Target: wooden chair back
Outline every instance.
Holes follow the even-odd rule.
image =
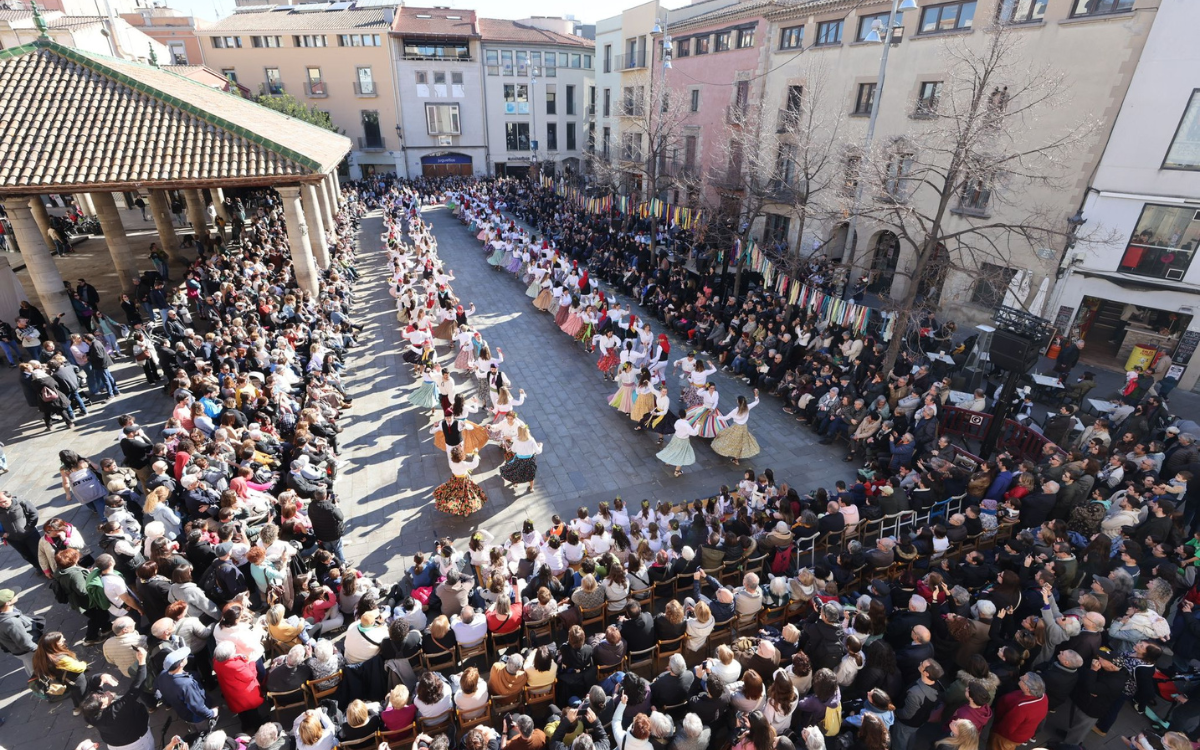
[[[453,709],[448,710],[436,716],[428,718],[418,718],[421,733],[426,734],[432,737],[442,733],[448,734],[452,731],[453,725]]]
[[[588,609],[580,609],[580,625],[586,631],[588,627],[598,625],[602,628],[604,627],[607,610],[607,603],[602,603],[596,607]]]
[[[626,671],[634,672],[648,679],[653,679],[654,659],[657,645],[637,651],[631,651],[627,654],[626,661]]]
[[[459,665],[464,664],[467,660],[478,657],[487,658],[487,637],[486,636],[473,644],[464,645],[460,643],[457,647]]]
[[[312,703],[312,708],[318,706],[321,700],[335,694],[339,689],[341,680],[343,676],[342,670],[338,670],[337,672],[325,677],[314,680],[307,681],[306,684]],[[325,689],[321,689],[317,687],[317,683],[325,682],[336,678],[336,684],[332,687]]]
[[[291,691],[281,692],[267,692],[267,698],[271,701],[274,720],[286,727],[290,727],[297,717],[308,708],[308,694],[305,685]]]
[[[376,733],[353,741],[339,741],[338,750],[374,750],[378,747],[379,741]]]
[[[423,652],[422,657],[424,668],[428,671],[444,672],[453,671],[457,668],[458,662],[455,652],[451,650],[431,653]]]
[[[597,671],[596,680],[597,684],[602,682],[608,677],[624,668],[627,659],[624,656],[618,663],[607,666],[601,666],[597,665]]]
[[[464,732],[473,727],[491,722],[492,714],[491,716],[492,704],[490,698],[489,701],[479,708],[466,711],[459,709],[455,709],[456,718],[460,730]]]
[[[524,623],[524,629],[526,640],[530,648],[536,648],[541,645],[547,645],[553,642],[553,626],[554,618],[548,618],[541,621]]]
[[[548,685],[537,688],[525,687],[525,708],[527,713],[532,714],[536,712],[545,712],[555,699],[556,680]]]
[[[499,654],[502,649],[507,653],[511,652],[515,649],[519,649],[522,637],[522,633],[519,628],[508,633],[489,633],[488,637],[493,661],[498,658]]]
[[[380,731],[376,733],[376,738],[379,743],[387,742],[390,748],[401,748],[415,741],[417,730],[417,726],[415,722],[401,729],[386,731]]]
[[[637,589],[631,589],[629,592],[629,600],[636,600],[644,611],[654,614],[655,592],[655,587],[652,585],[645,588]]]
[[[683,635],[676,638],[658,642],[655,656],[654,669],[655,674],[660,673],[666,669],[668,661],[672,655],[682,653],[684,641],[687,635]]]

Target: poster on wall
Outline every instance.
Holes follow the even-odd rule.
[[[1200,342],[1200,330],[1187,330],[1183,334],[1177,347],[1172,357],[1172,361],[1176,364],[1186,366]]]
[[[1064,305],[1059,308],[1056,318],[1053,322],[1053,326],[1059,331],[1066,331],[1069,325],[1074,312],[1074,308]]]

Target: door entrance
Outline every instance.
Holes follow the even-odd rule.
[[[463,176],[471,176],[473,172],[473,160],[469,155],[454,153],[441,153],[421,157],[422,171],[424,177]]]

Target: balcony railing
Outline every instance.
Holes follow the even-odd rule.
[[[328,96],[327,88],[325,83],[321,81],[314,82],[306,82],[305,87],[307,95],[314,98],[323,98]]]
[[[799,123],[800,113],[798,110],[788,109],[781,109],[778,111],[777,124],[777,133],[786,133],[795,131]]]
[[[369,138],[365,136],[358,136],[358,143],[360,151],[383,151],[387,150],[386,143],[386,139],[382,136],[375,138]]]
[[[793,180],[775,179],[768,184],[768,195],[775,200],[784,203],[793,203],[800,194],[800,188]]]
[[[646,50],[640,50],[632,54],[616,55],[615,68],[623,71],[646,68],[647,64],[646,54]]]
[[[353,83],[354,89],[356,95],[362,97],[378,97],[378,92],[377,88],[373,82],[367,82],[357,81]]]
[[[267,96],[278,96],[285,93],[285,85],[281,82],[268,82],[260,84],[259,91],[260,95]]]

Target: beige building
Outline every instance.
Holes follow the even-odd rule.
[[[980,193],[955,196],[946,232],[954,232],[981,221],[1016,222],[1034,209],[1064,221],[1078,210],[1145,44],[1160,0],[987,0],[952,2],[918,1],[920,8],[904,13],[894,33],[873,143],[889,144],[923,127],[921,107],[935,102],[951,62],[947,52],[952,42],[978,52],[986,48],[985,26],[1001,17],[1024,44],[1020,47],[1022,71],[1049,70],[1065,76],[1070,102],[1042,114],[1040,132],[1060,132],[1090,115],[1100,121],[1089,141],[1069,155],[1060,172],[1070,176],[1069,184],[1028,189],[1018,195]],[[771,47],[765,63],[764,105],[772,110],[789,110],[789,91],[809,86],[809,71],[820,69],[824,78],[822,100],[811,106],[841,108],[844,145],[840,160],[863,146],[884,45],[865,40],[875,20],[887,20],[891,0],[814,0],[767,13]],[[891,232],[860,221],[854,251],[854,266],[872,275],[872,291],[900,296],[908,282],[903,273],[913,267],[914,259]],[[986,321],[997,301],[981,283],[979,269],[950,268],[941,286],[940,303],[949,319]],[[840,221],[814,227],[810,221],[800,238],[786,209],[781,208],[752,233],[764,240],[785,238],[791,250],[810,253],[816,241],[831,258],[842,259],[847,227]],[[1036,291],[1046,278],[1052,284],[1061,247],[1026,246],[1012,247],[1004,268],[983,269],[1007,279],[1023,271],[1022,285]]]
[[[395,96],[387,37],[395,11],[389,7],[335,10],[326,5],[301,6],[288,10],[243,10],[195,32],[201,38],[206,64],[249,89],[251,96],[288,94],[307,105],[329,112],[335,126],[351,139],[353,149],[348,157],[349,175],[356,178],[369,173],[396,172],[401,153],[396,133],[400,118],[400,103]]]

